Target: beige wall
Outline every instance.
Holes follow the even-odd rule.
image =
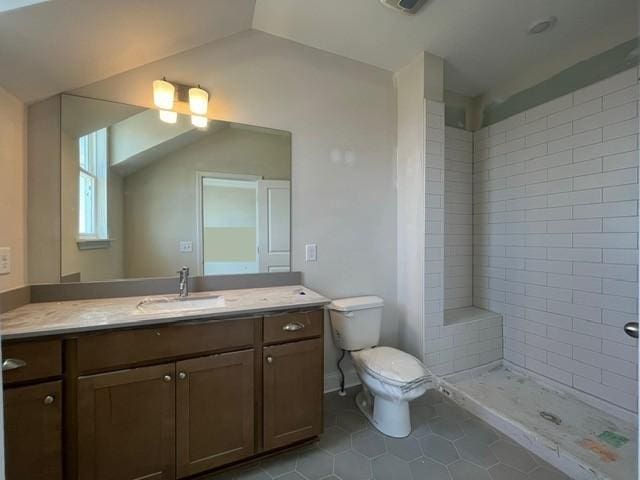
[[[239,128],[226,128],[217,131],[190,145],[159,159],[124,179],[125,243],[125,274],[127,278],[144,277],[171,276],[183,266],[187,266],[194,272],[198,271],[197,250],[187,254],[179,252],[179,241],[192,241],[195,247],[197,240],[197,215],[196,172],[255,175],[268,179],[289,179],[291,175],[291,140],[289,135],[265,133]]]
[[[369,293],[382,296],[386,304],[383,328],[383,342],[396,345],[396,215],[394,146],[396,133],[395,93],[390,72],[257,31],[248,31],[144,66],[81,89],[77,93],[146,106],[152,106],[152,80],[165,77],[186,83],[199,83],[213,94],[209,116],[219,119],[291,131],[293,167],[292,188],[292,267],[302,272],[307,286],[333,298]],[[316,242],[318,246],[318,263],[304,263],[304,246],[305,242]],[[335,372],[336,352],[332,345],[331,335],[327,335],[326,366],[328,372]]]
[[[0,275],[0,291],[6,290],[25,285],[27,281],[26,261],[26,123],[25,106],[17,99],[0,87],[0,247],[10,247],[12,256],[11,274]]]
[[[79,168],[77,138],[70,136],[63,130],[61,136],[61,164],[62,186],[61,202],[62,206],[61,217],[62,224],[61,235],[61,277],[79,273],[81,281],[94,281],[118,278],[123,278],[123,206],[122,179],[113,172],[109,172],[108,185],[108,210],[109,236],[112,240],[111,244],[104,248],[85,250],[79,249],[77,244],[78,230],[78,182]]]

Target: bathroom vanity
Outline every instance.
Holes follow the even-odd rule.
[[[328,300],[304,287],[291,286],[215,292],[225,299],[225,306],[202,311],[141,312],[138,306],[145,300],[139,297],[30,304],[0,315],[4,377],[7,480],[102,479],[171,479],[188,477],[296,444],[317,436],[322,431],[323,354],[323,309]]]

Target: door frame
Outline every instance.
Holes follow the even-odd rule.
[[[198,170],[196,173],[195,183],[196,197],[196,230],[194,250],[196,257],[197,264],[196,273],[197,276],[204,276],[204,251],[203,247],[204,239],[204,224],[202,202],[202,197],[203,179],[208,178],[247,181],[255,181],[257,186],[258,181],[264,178],[261,176],[255,175],[227,173],[208,171],[202,171]],[[258,255],[257,248],[257,242],[259,233],[258,228],[258,203],[256,197],[256,255]],[[256,195],[258,193],[256,187]]]

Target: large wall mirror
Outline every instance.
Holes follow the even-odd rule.
[[[179,114],[175,123],[164,123],[156,110],[64,94],[62,100],[61,147],[62,176],[61,201],[61,281],[69,282],[173,276],[180,267],[187,265],[195,275],[215,275],[290,271],[290,253],[291,136],[289,132],[212,120],[205,129],[193,128],[189,116]]]

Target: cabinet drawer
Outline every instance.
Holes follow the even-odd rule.
[[[9,384],[53,377],[61,375],[62,369],[61,340],[46,340],[44,341],[37,341],[10,343],[2,343],[3,377],[4,384]]]
[[[315,337],[322,336],[324,312],[319,309],[313,311],[289,313],[275,314],[264,317],[264,343],[276,343]]]
[[[252,346],[254,342],[254,323],[260,319],[255,318],[243,318],[233,320],[192,322],[132,330],[117,331],[83,336],[77,338],[77,361],[79,373],[109,369],[176,357],[191,356],[218,351]]]

